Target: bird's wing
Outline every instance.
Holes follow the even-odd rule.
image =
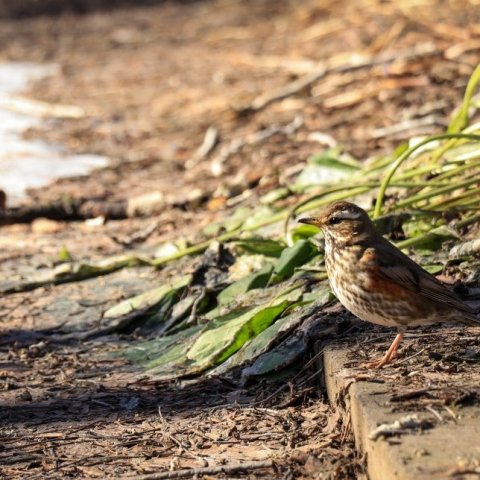
[[[365,255],[371,255],[371,261],[375,263],[379,268],[379,276],[400,286],[410,291],[421,295],[435,302],[447,305],[456,310],[474,319],[480,323],[480,321],[473,316],[473,310],[459,298],[447,287],[385,239],[381,238],[373,248],[366,250]]]

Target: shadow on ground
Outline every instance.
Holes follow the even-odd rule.
[[[21,0],[17,2],[13,2],[9,0],[0,0],[0,18],[10,18],[14,19],[37,16],[50,15],[60,15],[65,13],[84,14],[99,10],[113,10],[118,8],[147,6],[165,3],[165,0],[71,0],[67,1],[61,0]],[[176,0],[176,2],[182,4],[190,3],[201,0]]]
[[[255,378],[244,384],[239,382],[239,376],[231,372],[219,378],[195,379],[179,382],[155,382],[141,377],[141,366],[132,364],[115,353],[124,349],[126,340],[115,334],[86,342],[44,332],[18,330],[5,332],[1,348],[3,352],[0,371],[4,379],[3,392],[0,396],[0,421],[4,426],[19,423],[30,425],[66,422],[100,421],[112,418],[127,418],[138,413],[149,415],[160,410],[165,413],[198,412],[211,407],[239,407],[292,405],[321,394],[321,375],[316,375],[321,367],[321,361],[312,361],[314,356],[320,357],[326,345],[338,344],[352,351],[351,365],[365,371],[364,363],[382,355],[394,337],[395,332],[354,320],[342,333],[315,341],[315,330],[310,349],[301,364],[279,379]],[[389,371],[406,376],[421,364],[426,371],[461,370],[479,363],[480,357],[475,349],[476,338],[465,329],[454,325],[410,330],[400,349],[397,360],[385,370],[365,372],[380,376]]]

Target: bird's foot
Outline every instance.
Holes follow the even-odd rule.
[[[399,331],[395,339],[386,353],[382,358],[369,362],[364,365],[366,369],[378,369],[391,362],[396,356],[397,351],[398,347],[402,340],[404,335],[403,331]]]
[[[379,369],[386,365],[390,363],[396,355],[395,352],[391,355],[388,355],[388,353],[381,358],[366,363],[361,366],[363,366],[368,369]]]

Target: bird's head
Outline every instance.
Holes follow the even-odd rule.
[[[327,241],[331,241],[338,244],[347,244],[362,240],[376,234],[373,224],[368,215],[362,208],[352,203],[344,201],[338,201],[328,205],[316,216],[298,219],[300,223],[308,224],[316,226],[322,230]]]

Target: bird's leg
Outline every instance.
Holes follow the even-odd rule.
[[[400,330],[386,353],[381,359],[375,360],[366,364],[366,368],[380,368],[389,363],[390,363],[395,356],[398,348],[404,336],[404,332]]]

